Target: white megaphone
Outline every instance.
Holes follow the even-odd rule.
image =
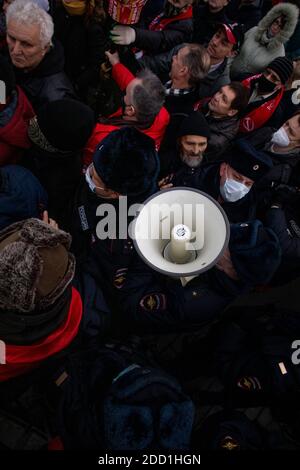
[[[193,277],[213,267],[222,255],[228,244],[230,231],[227,216],[217,201],[207,194],[192,188],[178,187],[160,191],[147,199],[132,224],[131,233],[136,250],[143,260],[155,270],[172,277],[180,277],[184,285],[189,277]]]

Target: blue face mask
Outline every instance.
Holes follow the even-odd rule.
[[[250,190],[250,188],[239,182],[233,179],[227,178],[224,184],[225,185],[220,186],[220,193],[224,201],[231,202],[235,202],[244,197]]]

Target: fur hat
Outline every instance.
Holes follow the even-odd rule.
[[[94,112],[86,105],[78,101],[67,99],[62,99],[46,103],[37,113],[36,119],[39,129],[43,136],[50,145],[56,149],[63,151],[73,151],[83,149],[89,138],[92,133],[95,123],[95,119]],[[35,144],[39,146],[39,142],[43,140],[39,138],[38,129],[29,129],[29,137]]]
[[[233,265],[240,279],[246,283],[254,285],[266,283],[272,278],[279,266],[281,261],[281,250],[279,240],[272,230],[264,227],[262,223],[258,220],[254,220],[246,223],[231,224],[230,233],[229,249]]]
[[[257,181],[263,177],[273,166],[272,159],[265,152],[259,151],[254,148],[252,144],[243,139],[239,139],[235,144],[230,151],[226,160],[229,165],[235,170],[240,173],[244,176],[253,180],[253,181]]]
[[[106,138],[101,141],[93,156],[93,163],[96,171],[108,188],[128,197],[146,197],[154,192],[156,185],[159,168],[159,160],[153,140],[135,128],[126,126],[110,133]]]
[[[64,292],[73,279],[75,268],[74,256],[67,252],[71,243],[71,236],[63,231],[55,229],[38,219],[29,219],[24,221],[13,224],[0,232],[0,309],[4,311],[21,312],[26,313],[43,310],[54,304]]]

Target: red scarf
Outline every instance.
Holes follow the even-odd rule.
[[[190,19],[193,17],[192,6],[189,6],[187,10],[184,12],[176,16],[168,18],[163,18],[164,13],[159,14],[150,24],[148,29],[151,31],[161,31],[165,29],[169,24],[179,20]],[[137,58],[141,58],[144,54],[144,51],[140,50],[137,48],[132,48],[132,53],[137,54]]]
[[[79,292],[72,286],[72,296],[68,314],[66,319],[58,328],[47,337],[29,346],[24,346],[6,345],[6,364],[0,364],[0,382],[4,381],[27,372],[36,367],[44,360],[68,346],[77,334],[82,316],[82,302]]]
[[[244,133],[251,132],[259,128],[263,127],[265,123],[269,120],[275,111],[279,104],[283,95],[284,91],[283,85],[274,98],[270,97],[271,98],[259,106],[259,101],[258,103],[258,107],[251,111],[247,115],[240,119],[240,123],[239,132]],[[263,74],[260,74],[249,77],[241,83],[247,88],[250,89],[252,81],[260,77]]]
[[[191,4],[184,13],[183,12],[178,15],[171,17],[167,18],[163,18],[164,14],[163,12],[153,19],[148,28],[151,31],[161,31],[165,29],[168,25],[176,21],[188,19],[192,19],[193,15],[192,8]]]

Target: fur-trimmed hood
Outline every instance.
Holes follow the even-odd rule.
[[[282,30],[273,38],[266,44],[266,48],[270,50],[278,48],[281,44],[285,44],[290,38],[294,32],[297,24],[299,14],[299,10],[297,6],[293,4],[289,3],[280,3],[272,8],[262,19],[258,24],[256,30],[255,39],[257,42],[261,42],[263,36],[270,26],[275,19],[282,15],[286,16],[286,22]]]

